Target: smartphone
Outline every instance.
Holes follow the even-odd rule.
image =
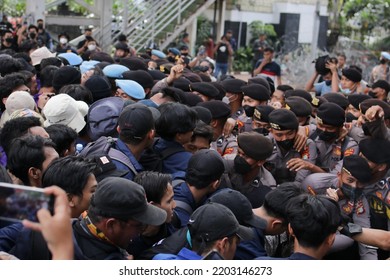
[[[36,214],[42,208],[48,209],[53,214],[54,196],[50,195],[44,193],[43,189],[28,186],[24,186],[12,184],[4,183],[0,183],[0,220],[3,220],[11,222],[19,222],[24,219],[27,219],[31,221],[38,221]]]

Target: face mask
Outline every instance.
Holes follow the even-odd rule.
[[[223,102],[229,105],[230,103],[230,99],[229,98],[225,96],[225,97],[222,98],[222,102]]]
[[[327,142],[329,142],[337,138],[338,134],[337,132],[332,132],[324,131],[318,128],[317,127],[316,132],[320,140]]]
[[[10,38],[6,38],[5,41],[8,43],[13,43],[14,39],[9,37]]]
[[[237,173],[241,174],[245,174],[251,171],[252,168],[251,167],[244,158],[238,155],[234,158],[234,168]]]
[[[265,136],[266,136],[270,133],[269,132],[266,128],[256,128],[252,130],[254,131]]]
[[[36,33],[33,32],[29,34],[30,36],[30,38],[34,40],[36,37]]]
[[[363,192],[363,189],[359,188],[355,188],[344,183],[343,183],[341,187],[341,189],[345,197],[346,197],[350,200],[354,201],[359,198],[360,198]]]
[[[351,113],[350,112],[346,114],[346,122],[352,122],[354,120],[358,120],[358,118]]]
[[[374,98],[377,98],[376,93],[372,91],[370,91],[369,90],[368,95]]]
[[[286,139],[288,140],[280,141],[276,141],[277,145],[286,151],[288,151],[292,149],[294,144],[294,139]]]
[[[347,95],[351,93],[351,90],[349,89],[343,89],[340,83],[339,86],[340,92],[341,92]]]
[[[175,63],[175,57],[168,56],[167,58],[169,62],[174,63]]]
[[[326,80],[325,83],[327,86],[331,86],[331,82],[333,81],[330,80]]]
[[[60,37],[60,42],[61,44],[65,44],[69,41],[65,38],[63,37],[61,39]]]
[[[92,44],[88,45],[88,50],[90,51],[94,51],[96,49],[96,45]]]
[[[43,29],[43,24],[38,24],[38,29]]]
[[[252,117],[254,113],[255,107],[249,106],[250,105],[246,105],[244,106],[243,107],[243,108],[247,117]]]

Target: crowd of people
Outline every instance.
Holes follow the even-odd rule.
[[[388,75],[389,53],[382,52],[381,65],[367,82],[362,80],[362,72],[358,65],[347,65],[348,59],[345,55],[319,57],[312,66],[313,74],[303,90],[292,84],[283,84],[283,74],[273,58],[274,52],[262,35],[254,44],[253,77],[243,80],[228,74],[236,44],[230,31],[218,42],[205,45],[194,58],[190,56],[188,36],[183,36],[181,45],[166,50],[150,49],[137,53],[122,35],[116,44],[114,53],[103,52],[89,30],[85,30],[85,39],[75,47],[69,45],[69,35],[59,34],[59,44],[54,48],[42,25],[23,27],[15,32],[3,30],[0,57],[0,107],[1,181],[45,189],[45,193],[55,195],[54,213],[42,208],[37,214],[39,222],[27,221],[12,223],[0,219],[0,258],[30,260],[69,259],[84,260],[129,259],[162,260],[239,259],[354,259],[373,260],[389,258],[390,245],[390,130],[389,80]],[[0,190],[0,217],[6,204]]]

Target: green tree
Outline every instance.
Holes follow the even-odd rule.
[[[260,34],[266,34],[268,38],[269,37],[276,37],[277,35],[272,24],[264,24],[262,21],[258,20],[259,21],[254,21],[249,24],[249,26],[251,37],[251,42],[259,38]]]

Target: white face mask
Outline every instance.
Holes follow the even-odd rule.
[[[96,49],[96,45],[92,44],[88,45],[88,50],[90,51],[94,51]]]
[[[61,39],[60,37],[60,42],[61,44],[65,44],[69,41],[65,38],[63,37]]]

